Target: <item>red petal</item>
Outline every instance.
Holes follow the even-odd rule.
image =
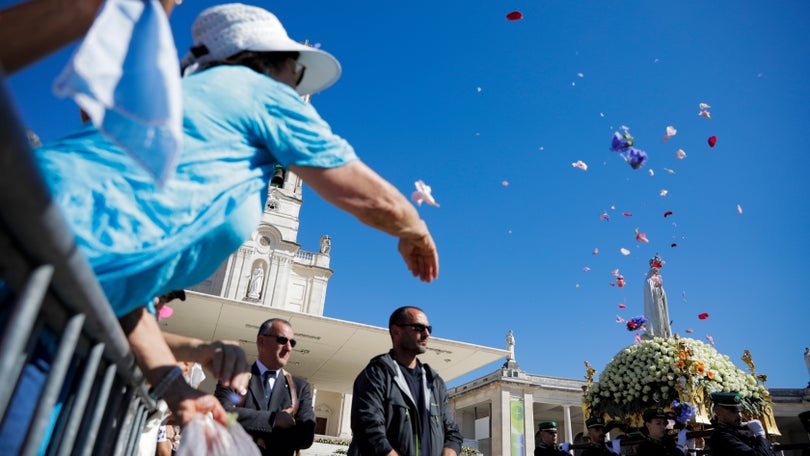
[[[677,244],[676,243],[672,243],[671,246],[671,248],[673,248],[677,247]]]
[[[704,320],[708,318],[709,316],[709,314],[707,313],[702,313],[698,315],[698,317],[699,319]]]
[[[624,304],[621,303],[617,305],[619,306],[617,307],[622,308],[626,308],[628,307]]]
[[[708,145],[711,147],[709,148],[714,148],[717,141],[717,137],[713,135],[708,138]]]
[[[519,11],[514,11],[507,14],[506,17],[508,20],[513,21],[521,20],[523,18],[523,14]]]
[[[668,217],[668,216],[673,214],[673,212],[671,211],[666,211],[663,216],[664,216],[664,218]]]
[[[630,213],[623,213],[624,216],[628,217],[632,217],[632,214]]]

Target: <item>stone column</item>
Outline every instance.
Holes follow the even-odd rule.
[[[573,437],[570,408],[570,405],[563,405],[564,410],[565,430],[565,442],[573,443]]]
[[[526,455],[532,455],[536,444],[534,437],[535,433],[535,429],[533,407],[533,394],[530,392],[524,394],[524,432],[525,436],[524,440],[525,446]]]
[[[349,393],[343,393],[341,396],[341,402],[338,420],[338,437],[343,438],[350,438],[352,434],[351,429],[351,404],[353,395]]]
[[[505,390],[496,391],[492,401],[491,416],[491,446],[493,455],[510,455],[511,449],[511,444],[510,439],[511,435],[510,402],[510,392]]]

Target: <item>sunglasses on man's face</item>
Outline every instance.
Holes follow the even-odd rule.
[[[277,343],[281,345],[285,345],[289,342],[291,347],[294,348],[298,342],[294,339],[290,339],[286,337],[276,335],[268,334],[266,335],[261,335],[264,337],[274,338]]]
[[[395,326],[404,327],[409,327],[420,333],[427,331],[429,335],[430,334],[432,333],[432,327],[431,325],[427,325],[416,323],[406,323],[404,324],[398,324]]]

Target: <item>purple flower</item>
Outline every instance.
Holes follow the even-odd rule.
[[[642,329],[648,321],[647,317],[642,316],[638,316],[631,319],[626,322],[626,324],[628,331],[636,331]]]
[[[630,147],[626,151],[627,155],[626,160],[630,165],[633,169],[637,169],[644,165],[647,159],[647,155],[644,151]]]
[[[618,152],[625,152],[629,148],[634,145],[634,140],[633,136],[628,133],[625,129],[623,133],[619,132],[615,132],[612,139],[611,150]]]
[[[671,405],[672,410],[676,413],[676,421],[683,423],[688,422],[691,417],[696,413],[696,407],[689,402],[685,401],[681,402],[674,400]]]

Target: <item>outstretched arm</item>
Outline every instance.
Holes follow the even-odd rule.
[[[87,32],[94,20],[103,0],[30,0],[0,11],[0,49],[0,62],[7,74],[11,74],[37,61],[79,39]],[[168,16],[175,4],[174,0],[161,0],[160,2]]]
[[[163,332],[163,336],[172,352],[179,361],[190,361],[199,363],[206,369],[223,385],[231,388],[236,391],[241,391],[247,388],[249,380],[250,366],[247,361],[245,353],[238,342],[228,341],[213,341],[209,342],[194,338],[172,333]]]
[[[320,168],[304,166],[290,165],[290,169],[301,177],[316,193],[335,206],[355,216],[364,224],[399,238],[398,249],[411,272],[425,282],[429,282],[438,277],[439,265],[437,249],[425,222],[421,220],[415,208],[395,187],[358,159],[338,168]]]

